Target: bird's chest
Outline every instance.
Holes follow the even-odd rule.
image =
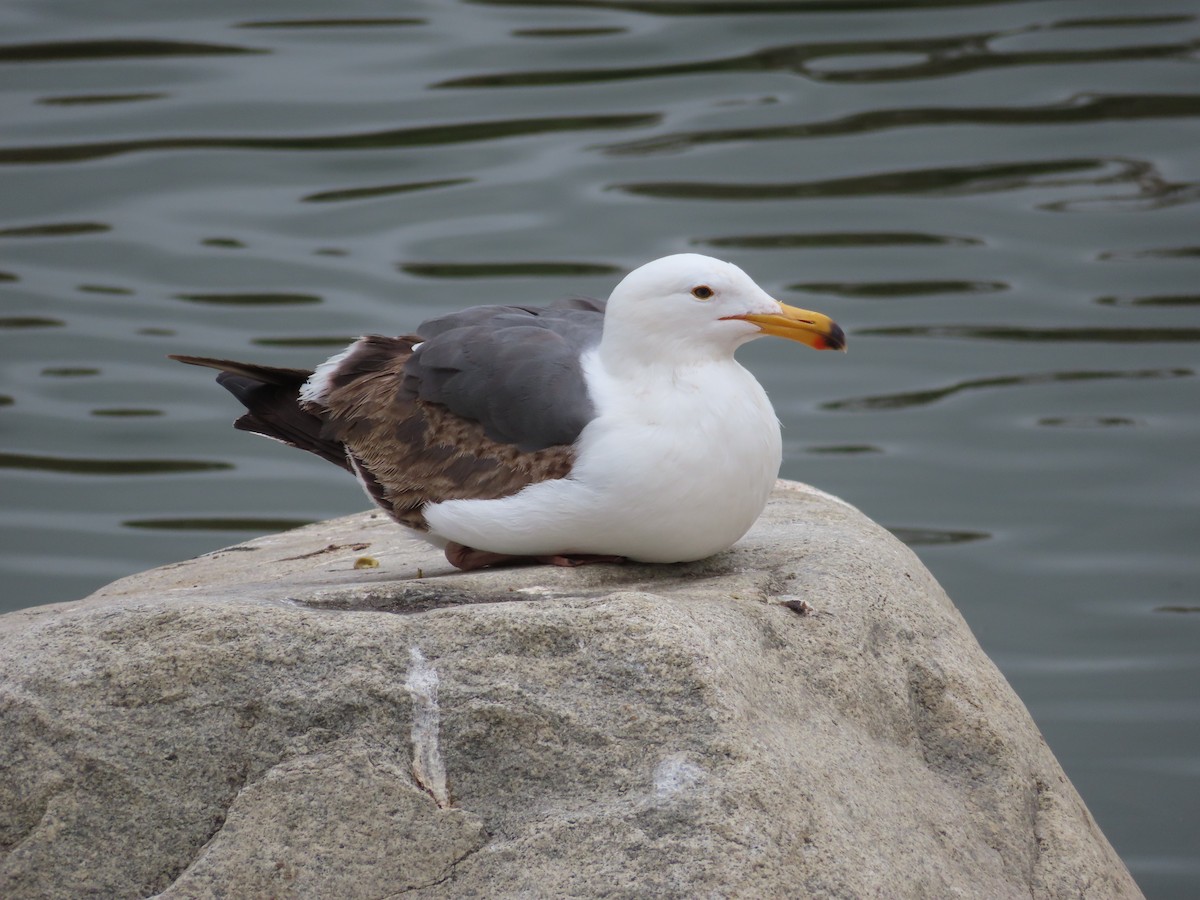
[[[773,483],[780,465],[781,443],[778,422],[762,388],[750,374],[736,364],[689,371],[658,380],[649,379],[624,385],[606,383],[598,399],[597,446],[614,489],[621,485],[626,490],[673,490],[683,505],[721,503],[743,495],[752,506]]]

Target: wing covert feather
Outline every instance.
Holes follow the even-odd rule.
[[[512,495],[531,483],[568,476],[576,454],[572,445],[593,414],[578,356],[599,341],[604,304],[574,299],[549,307],[479,307],[422,323],[416,335],[397,337],[367,336],[358,341],[329,375],[328,387],[313,408],[325,421],[323,436],[344,443],[351,462],[368,493],[399,522],[421,530],[427,527],[421,510],[426,503],[455,499],[492,499]]]

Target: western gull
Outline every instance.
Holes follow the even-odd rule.
[[[678,254],[652,261],[625,276],[606,302],[573,298],[546,306],[480,306],[425,321],[412,334],[395,337],[365,335],[312,371],[189,356],[171,356],[181,362],[222,370],[216,380],[247,408],[234,426],[311,452],[355,474],[368,496],[396,522],[443,549],[449,562],[461,570],[531,559],[565,566],[620,558],[661,564],[701,559],[727,549],[746,533],[764,508],[781,464],[781,429],[763,388],[733,357],[738,346],[764,335],[782,336],[818,349],[845,349],[844,331],[826,315],[781,304],[734,264],[695,254]]]

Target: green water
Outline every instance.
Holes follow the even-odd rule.
[[[785,474],[847,498],[915,546],[1021,695],[1101,825],[1150,898],[1200,897],[1200,215],[1200,23],[1195,2],[688,2],[684,0],[343,3],[192,2],[104,4],[25,0],[0,13],[0,610],[79,597],[114,578],[270,531],[363,508],[357,485],[323,463],[229,429],[234,403],[202,373],[166,362],[172,351],[309,367],[361,331],[402,332],[424,317],[463,305],[606,294],[622,272],[659,255],[691,249],[732,259],[783,300],[832,314],[851,337],[846,357],[761,341],[741,354],[767,387],[785,426]]]

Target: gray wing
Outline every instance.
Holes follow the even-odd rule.
[[[404,387],[422,401],[441,405],[453,414],[479,423],[490,440],[515,445],[525,453],[573,443],[594,414],[580,362],[580,354],[600,342],[605,302],[573,298],[544,307],[496,306],[477,307],[423,322],[416,332],[421,341],[405,365]]]

